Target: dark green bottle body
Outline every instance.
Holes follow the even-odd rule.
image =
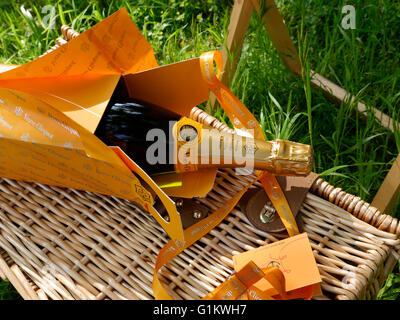
[[[149,175],[171,172],[175,170],[174,165],[171,160],[170,155],[173,151],[174,145],[174,140],[172,134],[172,128],[174,123],[179,120],[180,116],[170,111],[143,101],[130,98],[123,79],[121,78],[108,104],[101,120],[94,134],[103,142],[109,146],[118,146]],[[148,149],[156,143],[161,148],[151,148],[157,150],[149,156]],[[157,154],[157,152],[162,152],[162,154]]]

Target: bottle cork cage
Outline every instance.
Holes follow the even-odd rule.
[[[152,299],[152,284],[154,265],[158,253],[168,240],[167,235],[151,215],[141,209],[133,202],[94,193],[5,179],[0,179],[0,277],[11,282],[24,299]],[[300,212],[304,231],[308,234],[321,276],[323,295],[313,299],[374,299],[399,258],[400,250],[400,224],[398,220],[384,214],[360,199],[330,185],[319,178],[310,189]],[[168,288],[171,295],[177,299],[199,299],[223,282],[233,272],[232,255],[279,240],[276,236],[259,230],[253,227],[237,206],[218,226],[167,264],[160,272],[160,279]],[[231,169],[219,171],[212,191],[199,201],[213,210],[217,209],[252,180],[253,176],[237,176]],[[224,131],[230,129],[203,111],[194,108],[191,114],[193,119]],[[78,34],[69,28],[62,28],[65,41]],[[252,188],[262,188],[257,182]],[[58,40],[58,45],[62,45],[64,41]]]

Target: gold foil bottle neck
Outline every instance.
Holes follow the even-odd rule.
[[[313,151],[310,145],[279,139],[268,141],[260,140],[228,133],[221,132],[215,129],[210,129],[193,120],[183,117],[174,125],[174,137],[176,140],[177,151],[176,149],[177,158],[176,171],[181,172],[194,171],[201,168],[209,168],[242,167],[251,168],[257,170],[266,170],[277,175],[287,175],[306,176],[311,172],[313,163]],[[182,155],[189,155],[189,157],[182,157]]]
[[[271,151],[271,157],[272,165],[275,169],[273,173],[280,175],[307,175],[311,172],[313,164],[313,149],[310,145],[279,139],[267,141],[272,144]]]

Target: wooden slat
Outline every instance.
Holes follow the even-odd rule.
[[[221,81],[229,87],[231,81],[235,72],[241,53],[244,40],[254,7],[251,2],[247,0],[236,0],[232,9],[229,26],[227,32],[226,40],[222,49],[223,61],[223,66],[221,76]],[[214,109],[217,103],[215,96],[212,94],[210,97],[209,109]]]
[[[244,40],[250,21],[253,10],[253,7],[250,1],[246,0],[236,0],[232,10],[230,23],[228,27],[228,31],[225,45],[222,49],[223,61],[223,68],[224,72],[221,76],[221,81],[225,84],[229,86],[236,69],[241,53]]]
[[[287,28],[279,12],[274,0],[265,0],[264,7],[266,11],[265,13],[260,10],[259,0],[251,0],[256,10],[259,14],[265,14],[262,18],[263,24],[266,29],[271,40],[276,48],[278,52],[280,57],[288,69],[294,73],[301,75],[302,68],[300,60],[297,51],[291,38]]]
[[[355,97],[353,96],[344,89],[335,84],[321,75],[311,70],[310,73],[310,81],[312,86],[316,88],[321,90],[325,95],[329,99],[336,103],[346,102],[355,103]],[[357,104],[357,109],[360,114],[368,115],[367,114],[369,110],[375,117],[378,122],[384,127],[394,132],[394,126],[397,126],[397,130],[400,130],[399,123],[392,120],[389,116],[384,113],[373,107],[368,107],[363,103],[359,101]]]
[[[388,214],[394,209],[399,197],[400,189],[400,154],[399,154],[387,175],[382,184],[371,204],[383,213]]]

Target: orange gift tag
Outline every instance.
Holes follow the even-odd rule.
[[[259,268],[278,267],[284,275],[286,291],[289,299],[291,299],[291,293],[297,294],[296,290],[320,283],[321,279],[308,237],[306,232],[298,235],[239,254],[233,257],[234,268],[237,273],[252,260]],[[261,279],[253,285],[254,287],[261,291],[273,296],[278,294],[270,282],[265,279]],[[320,294],[319,284],[313,294]]]

